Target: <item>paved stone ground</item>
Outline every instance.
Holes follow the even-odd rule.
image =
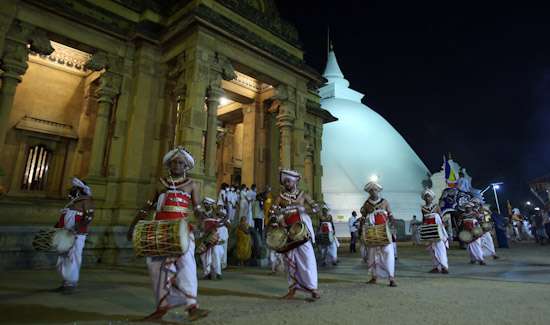
[[[400,247],[397,268],[398,288],[389,288],[384,280],[376,285],[367,285],[366,265],[360,263],[357,256],[342,256],[340,266],[320,269],[320,288],[323,295],[320,301],[307,302],[304,295],[293,301],[283,301],[276,298],[285,293],[287,284],[283,275],[269,275],[269,270],[254,268],[232,268],[226,271],[222,281],[200,281],[199,299],[202,307],[211,310],[208,318],[195,322],[197,324],[323,324],[548,324],[550,320],[550,246],[539,246],[530,243],[518,245],[508,250],[499,250],[500,260],[488,260],[488,266],[469,265],[466,251],[454,249],[450,251],[451,275],[428,274],[431,264],[428,253],[419,247]],[[11,324],[134,324],[136,320],[152,311],[153,299],[146,267],[86,268],[82,271],[80,287],[74,295],[65,296],[49,291],[60,283],[54,270],[31,270],[2,272],[0,280],[0,323]],[[172,311],[164,324],[189,324],[182,311]]]

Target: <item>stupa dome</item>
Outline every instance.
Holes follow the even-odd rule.
[[[345,78],[338,65],[334,51],[330,50],[324,76],[329,82],[319,90],[322,107],[339,119],[335,122],[326,124],[323,131],[323,145],[321,157],[323,167],[322,188],[324,199],[336,220],[342,220],[341,215],[347,220],[354,209],[359,215],[359,210],[368,195],[363,189],[364,185],[373,178],[377,178],[383,189],[382,196],[389,200],[390,205],[396,218],[410,220],[414,214],[420,217],[421,193],[424,189],[423,182],[429,178],[429,172],[426,166],[397,130],[379,114],[360,101],[365,96],[349,87],[349,83]]]

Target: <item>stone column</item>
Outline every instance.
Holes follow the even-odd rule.
[[[306,183],[307,188],[306,189],[308,193],[312,194],[314,191],[314,171],[313,173],[314,167],[314,147],[310,144],[309,143],[306,147],[305,157],[304,164],[304,176]]]
[[[280,168],[291,168],[292,164],[292,134],[295,118],[295,96],[292,96],[292,89],[289,89],[286,85],[281,85],[276,88],[276,94],[274,98],[279,101],[278,113],[276,117],[276,124],[280,131]]]
[[[89,176],[94,177],[101,177],[105,176],[105,165],[104,167],[105,154],[111,109],[115,98],[118,94],[118,91],[113,84],[115,77],[111,72],[104,72],[100,79],[100,85],[97,91],[98,103],[98,108],[93,139],[89,172]]]
[[[2,81],[2,85],[0,89],[0,149],[3,147],[8,129],[8,123],[13,104],[16,88],[19,83],[22,79],[21,77],[26,71],[28,67],[27,61],[28,55],[27,43],[10,40],[6,40],[5,47],[5,54],[3,58],[1,67],[4,72],[1,77]]]
[[[222,89],[214,86],[210,86],[207,92],[207,122],[205,166],[205,174],[209,177],[216,177],[216,172],[217,130],[218,125],[217,120],[217,110],[220,103],[220,99],[224,93]]]

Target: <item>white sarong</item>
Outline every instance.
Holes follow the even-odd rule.
[[[87,235],[83,234],[76,235],[74,245],[67,253],[59,255],[56,264],[58,271],[63,279],[63,286],[76,286],[79,280],[79,275],[82,262],[82,253]],[[64,229],[74,231],[75,227],[75,217],[78,211],[69,209],[63,209],[61,213],[64,213]]]
[[[311,293],[313,290],[317,290],[318,281],[317,266],[315,255],[311,241],[309,241],[300,246],[285,253],[284,256],[288,276],[289,290],[295,289]]]
[[[197,305],[197,294],[198,284],[196,270],[196,264],[194,255],[195,251],[195,245],[194,236],[191,235],[189,248],[187,252],[178,258],[175,263],[165,264],[165,257],[147,257],[147,263],[153,286],[153,290],[157,306],[167,306],[171,307],[182,306],[189,308]]]
[[[332,263],[336,263],[338,259],[337,254],[338,242],[336,238],[334,238],[334,240],[328,245],[321,246],[321,251],[322,261],[328,264]]]
[[[294,249],[291,250],[284,254],[284,258],[288,274],[289,290],[295,289],[310,292],[317,290],[318,284],[317,262],[313,248],[314,238],[315,238],[311,219],[302,206],[299,209],[301,220],[306,226],[310,235],[311,240]]]
[[[384,246],[372,246],[367,248],[368,254],[368,269],[373,277],[386,278],[394,278],[395,274],[395,264],[394,247],[393,242]]]
[[[431,243],[428,247],[430,251],[432,258],[432,265],[434,269],[436,268],[441,271],[443,269],[449,269],[448,262],[447,250],[449,246],[447,232],[440,216],[436,214],[435,218],[436,224],[440,225],[442,232],[442,239]]]
[[[486,232],[481,238],[481,243],[484,257],[487,257],[496,255],[496,252],[494,244],[493,239],[490,232]]]
[[[484,260],[482,246],[481,242],[481,238],[479,238],[474,241],[468,244],[467,243],[467,248],[470,258],[471,261],[477,262],[482,261]]]

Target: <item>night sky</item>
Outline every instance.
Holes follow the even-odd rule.
[[[491,181],[505,181],[501,194],[502,201],[509,198],[515,204],[530,198],[527,181],[550,172],[550,8],[536,7],[521,7],[525,2],[516,2],[516,6],[507,6],[504,1],[491,3],[472,2],[384,1],[323,1],[303,0],[277,2],[282,17],[295,25],[298,29],[308,64],[322,73],[326,61],[327,27],[330,26],[335,52],[341,68],[352,88],[366,94],[363,102],[387,119],[406,139],[432,172],[439,171],[444,153],[450,152],[472,177],[474,187],[482,189]]]

